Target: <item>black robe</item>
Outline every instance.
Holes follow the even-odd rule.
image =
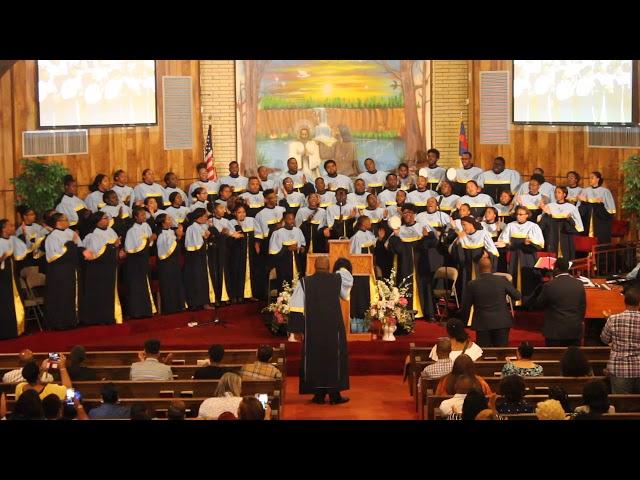
[[[24,330],[24,308],[19,293],[17,285],[19,285],[17,279],[14,259],[12,255],[4,260],[3,268],[0,269],[0,339],[7,339],[16,338],[20,334],[19,330]]]
[[[614,215],[608,212],[604,203],[596,203],[582,202],[578,208],[583,221],[584,230],[588,236],[598,238],[598,244],[611,243],[611,237],[612,222]]]
[[[575,259],[575,247],[573,237],[579,234],[575,227],[575,221],[571,218],[555,218],[545,213],[542,217],[539,224],[543,232],[545,240],[545,250],[556,253],[558,257],[563,257],[570,261]]]
[[[204,305],[215,302],[214,298],[213,289],[208,267],[207,250],[206,241],[199,249],[195,250],[186,249],[185,254],[185,261],[183,273],[185,296],[189,309],[195,309],[202,308]]]
[[[255,250],[255,236],[253,230],[244,232],[241,226],[236,224],[234,227],[237,232],[243,233],[243,237],[237,239],[229,238],[229,256],[230,262],[229,266],[230,276],[229,293],[232,299],[234,298],[239,299],[257,297],[260,288],[258,284],[258,276],[254,274],[258,256]]]
[[[304,333],[301,356],[302,356],[299,389],[300,394],[316,394],[318,389],[327,389],[331,391],[340,391],[349,389],[348,354],[346,334],[340,305],[341,277],[339,273],[316,272],[314,275],[302,278],[300,284],[304,291],[304,313],[292,312],[289,317],[288,330],[295,333]]]
[[[58,330],[65,330],[77,326],[78,320],[79,301],[82,295],[80,278],[79,265],[81,250],[72,240],[65,243],[66,253],[47,265],[47,274],[44,300],[45,312],[45,324],[47,329]]]
[[[216,227],[210,227],[209,230],[211,234],[208,239],[208,249],[207,254],[209,265],[209,270],[215,295],[215,302],[230,301],[229,290],[232,281],[229,269],[228,241],[229,237],[220,233]]]
[[[510,250],[509,272],[512,276],[514,286],[522,293],[522,300],[517,300],[515,305],[527,305],[531,299],[535,291],[536,287],[541,281],[540,272],[535,269],[534,266],[537,260],[536,252],[542,248],[532,243],[528,245],[524,243],[525,239],[511,237],[511,243],[506,247]]]
[[[161,310],[162,314],[170,314],[180,312],[185,309],[185,294],[183,282],[181,280],[182,274],[180,264],[180,242],[176,242],[176,247],[170,255],[162,260],[158,256],[157,265],[157,270],[159,282],[161,304]]]
[[[135,318],[151,317],[156,311],[150,288],[149,272],[150,274],[149,258],[150,248],[147,240],[145,240],[145,246],[141,251],[127,254],[125,265],[125,277],[127,292],[127,316]]]
[[[94,260],[83,262],[82,289],[82,296],[80,304],[80,320],[83,325],[93,325],[122,323],[120,303],[119,298],[116,293],[117,285],[117,267],[118,263],[117,248],[112,244],[106,244],[104,252]]]

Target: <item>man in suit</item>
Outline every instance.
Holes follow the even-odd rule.
[[[506,347],[508,343],[509,332],[513,319],[507,308],[506,294],[516,301],[522,297],[521,293],[503,276],[492,274],[492,262],[487,258],[482,258],[479,263],[480,274],[478,278],[468,283],[464,290],[462,307],[465,317],[472,319],[472,327],[476,332],[476,343],[481,347]]]
[[[544,285],[537,302],[538,307],[545,308],[543,333],[546,346],[565,346],[580,345],[582,336],[582,326],[586,308],[586,295],[583,283],[569,274],[569,261],[561,257],[555,262],[554,274],[555,278]]]

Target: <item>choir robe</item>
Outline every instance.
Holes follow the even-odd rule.
[[[455,194],[453,194],[446,196],[442,194],[439,198],[439,209],[449,215],[451,215],[454,210],[456,210],[456,206],[458,201],[461,197]]]
[[[101,229],[96,227],[93,232],[87,235],[83,241],[84,248],[94,253],[94,259],[83,261],[82,294],[80,305],[80,322],[85,325],[112,324],[121,324],[123,321],[121,304],[119,299],[117,283],[118,254],[115,244],[118,238],[117,233],[111,228]]]
[[[306,246],[306,241],[302,232],[297,226],[290,229],[283,227],[274,232],[270,239],[269,248],[269,254],[271,258],[271,263],[276,267],[277,283],[278,291],[281,291],[284,280],[292,285],[293,279],[298,279],[301,271],[304,274],[302,270],[302,254],[290,251],[287,247],[293,244],[297,244],[298,249]]]
[[[584,227],[585,232],[587,232],[588,236],[597,238],[599,244],[611,243],[611,230],[613,217],[616,212],[616,206],[612,195],[609,189],[602,187],[589,187],[582,190],[582,194],[587,196],[587,201],[581,201],[578,207]],[[603,202],[596,202],[594,198],[603,198]]]
[[[481,223],[483,229],[489,233],[494,243],[498,241],[501,232],[498,228],[498,222],[496,221],[489,223],[483,220]],[[507,248],[506,247],[502,248],[497,248],[499,253],[499,257],[497,261],[496,271],[506,273],[508,272],[507,257]]]
[[[177,187],[164,187],[163,192],[163,202],[165,208],[171,206],[171,202],[169,198],[172,193],[177,192],[180,194],[183,200],[184,205],[187,199],[187,194],[181,189]]]
[[[476,181],[484,193],[492,197],[494,203],[498,203],[500,195],[503,191],[508,191],[514,194],[521,182],[520,174],[517,171],[509,169],[504,169],[501,173],[497,174],[492,170],[488,170],[483,172],[477,176]]]
[[[456,169],[456,178],[454,184],[454,194],[461,196],[464,196],[466,193],[466,183],[469,181],[474,180],[484,171],[479,167],[471,166],[473,167],[466,168],[462,167]]]
[[[555,201],[555,186],[550,183],[545,181],[544,183],[540,185],[539,189],[539,193],[547,197],[547,203],[551,203],[551,202]],[[523,195],[529,193],[529,182],[527,181],[520,185],[516,193],[516,194]]]
[[[369,217],[371,222],[371,229],[376,235],[378,227],[384,227],[386,223],[387,218],[385,215],[385,208],[380,207],[372,209],[369,209],[368,207],[360,211],[360,215]]]
[[[150,317],[156,313],[156,309],[151,292],[149,277],[150,270],[149,261],[152,231],[148,223],[145,222],[141,224],[134,223],[128,231],[126,235],[124,248],[127,254],[125,265],[125,275],[127,291],[127,315],[133,318]]]
[[[288,212],[293,212],[295,215],[301,206],[305,205],[306,201],[305,197],[302,193],[294,191],[294,192],[287,194],[282,190],[279,195],[279,200],[278,205],[284,208]]]
[[[255,194],[249,192],[244,192],[239,196],[244,199],[247,205],[247,217],[255,217],[262,208],[264,208],[264,197],[262,191]]]
[[[477,264],[485,251],[488,253],[495,270],[495,265],[499,256],[498,250],[489,233],[483,229],[479,229],[473,233],[458,238],[454,244],[458,258],[459,274],[457,283],[458,295],[461,298],[465,287],[468,282],[475,279],[479,274]],[[461,232],[460,220],[456,220],[456,230]]]
[[[218,205],[223,205],[225,208],[224,218],[228,220],[230,220],[234,218],[234,217],[228,208],[228,200],[218,199],[213,202],[213,206]]]
[[[188,208],[195,202],[195,198],[193,197],[193,193],[196,188],[202,187],[206,189],[208,194],[207,201],[214,201],[218,195],[219,187],[219,183],[213,180],[209,180],[205,182],[198,180],[190,185],[186,200]]]
[[[323,234],[323,230],[327,226],[326,221],[326,211],[321,208],[314,210],[307,207],[303,207],[296,213],[295,222],[296,227],[300,228],[304,236],[307,247],[307,253],[327,253],[327,245],[326,238]],[[310,220],[309,218],[313,213],[313,217]],[[306,268],[301,271],[305,272]]]
[[[208,224],[193,223],[187,229],[185,235],[185,262],[183,272],[184,287],[187,304],[190,309],[201,309],[204,305],[216,302],[209,268],[206,242],[203,235],[209,228]]]
[[[137,185],[134,189],[133,194],[130,201],[130,205],[131,209],[136,202],[143,202],[147,198],[151,197],[155,197],[157,201],[159,207],[163,206],[164,200],[164,190],[162,186],[156,183],[149,184],[144,182]]]
[[[412,294],[408,299],[410,308],[417,311],[416,318],[433,317],[433,298],[430,284],[431,278],[428,257],[428,249],[436,244],[437,240],[431,228],[422,223],[416,222],[412,225],[402,225],[398,236],[394,233],[388,238],[388,247],[397,257],[395,261],[396,267],[396,285],[403,284],[410,286],[408,291]],[[422,226],[430,229],[429,235],[423,237]]]
[[[304,173],[302,170],[298,170],[294,173],[287,171],[281,172],[278,176],[276,181],[276,185],[279,189],[283,189],[283,182],[285,178],[291,178],[293,182],[293,188],[299,193],[311,179],[305,177],[303,180]]]
[[[334,392],[349,389],[349,365],[346,333],[339,299],[349,300],[354,277],[346,270],[341,268],[337,273],[317,272],[313,275],[302,278],[296,287],[289,302],[290,308],[289,322],[287,328],[290,333],[304,333],[301,351],[299,394],[317,394],[319,388],[325,394],[327,389]]]
[[[273,179],[269,178],[266,180],[260,180],[262,192],[263,191],[270,189],[275,189],[276,187],[275,182]]]
[[[196,210],[196,209],[201,208],[205,209],[207,212],[211,212],[213,208],[211,206],[211,202],[207,201],[202,201],[198,200],[193,202],[192,203],[189,208],[189,213]]]
[[[496,203],[492,206],[498,211],[498,217],[506,224],[515,221],[514,213],[513,208],[511,204],[505,205],[500,203]]]
[[[332,205],[336,203],[335,193],[331,191],[327,190],[322,194],[318,193],[318,194],[320,198],[320,202],[319,206],[325,209]]]
[[[400,189],[405,191],[407,192],[411,191],[416,188],[415,187],[416,179],[414,175],[409,174],[407,177],[403,178],[399,175],[398,174],[399,187]]]
[[[248,184],[248,178],[240,175],[232,176],[233,175],[228,175],[220,178],[218,180],[219,185],[227,185],[232,186],[234,195],[239,195],[246,191]]]
[[[258,277],[253,274],[258,258],[254,245],[255,239],[255,223],[254,219],[250,217],[246,217],[241,223],[234,219],[229,222],[233,230],[243,233],[244,237],[237,239],[229,238],[230,250],[230,268],[231,278],[229,292],[232,298],[255,298],[255,292],[260,290],[257,284]]]
[[[165,209],[165,213],[171,216],[173,221],[174,226],[177,227],[177,225],[184,224],[185,221],[189,212],[189,208],[184,206],[176,207],[170,206]]]
[[[331,239],[349,238],[353,235],[356,218],[351,215],[354,205],[348,203],[344,205],[335,204],[326,209],[326,222],[331,231]],[[342,220],[339,219],[342,215]]]
[[[124,238],[127,231],[133,223],[129,207],[121,203],[116,206],[106,205],[99,210],[106,213],[109,217],[109,227],[113,229],[119,237]],[[120,210],[122,207],[122,214],[120,214]]]
[[[103,208],[106,204],[103,199],[105,191],[97,190],[92,192],[85,198],[84,202],[88,209],[93,213],[97,212]]]
[[[231,233],[234,229],[231,225],[229,219],[213,217],[211,221],[208,251],[209,270],[215,294],[216,302],[225,301],[225,302],[230,300],[228,288],[231,284],[231,277],[229,269],[230,259],[228,253],[228,242],[230,239],[228,235],[221,232],[226,229]]]
[[[127,185],[122,186],[115,184],[112,188],[113,192],[114,190],[118,196],[120,202],[124,204],[130,204],[130,201],[133,196],[133,188]]]
[[[521,195],[521,200],[517,205],[524,206],[531,211],[531,215],[530,220],[533,222],[538,223],[538,218],[542,212],[541,204],[543,205],[549,202],[549,198],[545,198],[541,192],[534,195],[528,192]]]
[[[574,235],[578,234],[582,234],[584,230],[581,217],[576,206],[566,201],[563,203],[555,203],[549,204],[550,214],[544,213],[540,222],[540,226],[544,234],[546,249],[547,251],[556,253],[558,258],[563,257],[569,260],[575,259],[575,247],[573,239]]]
[[[571,203],[575,205],[578,203],[578,196],[582,194],[583,190],[583,188],[578,186],[576,187],[567,187],[568,193],[567,198],[566,196],[566,201]]]
[[[369,275],[353,275],[353,287],[351,291],[350,306],[350,314],[351,318],[356,318],[363,319],[366,311],[374,301],[378,302],[377,288],[375,272],[372,270]],[[369,231],[358,230],[350,239],[350,254],[370,254],[374,255],[375,246],[378,241],[376,236]]]
[[[157,268],[160,292],[161,308],[163,314],[171,314],[185,310],[185,296],[180,263],[180,252],[179,243],[174,231],[170,228],[161,230],[156,241],[157,249]]]
[[[282,219],[285,211],[284,207],[278,206],[271,208],[265,206],[255,217],[255,239],[260,245],[260,252],[256,266],[255,273],[259,279],[257,283],[259,288],[256,298],[263,299],[267,299],[268,293],[266,289],[271,268],[269,254],[269,243],[271,236],[277,225]]]
[[[89,211],[85,203],[77,197],[64,194],[61,198],[59,204],[55,207],[56,211],[66,215],[72,228],[79,231],[81,237],[88,232],[86,219],[88,215]]]
[[[14,256],[16,242],[11,238],[4,238],[0,237],[0,258],[7,253],[7,257],[0,262],[0,339],[6,339],[15,338],[24,333],[25,327],[25,311],[18,287],[17,276]],[[23,249],[23,254],[27,252],[26,244]]]
[[[460,204],[468,204],[470,207],[472,216],[478,218],[483,218],[486,208],[493,206],[493,202],[492,198],[488,195],[481,193],[474,196],[465,195],[460,198]]]
[[[378,200],[381,205],[385,208],[396,205],[396,194],[399,189],[392,190],[388,189],[383,190],[378,196]]]
[[[40,267],[44,261],[44,252],[42,252],[41,247],[42,243],[48,234],[48,230],[39,224],[35,223],[29,225],[24,225],[18,228],[17,233],[17,237],[24,242],[26,249],[26,253],[23,259],[18,262],[14,257],[14,261],[18,264],[14,265],[17,273],[23,268],[29,266],[36,266]]]
[[[514,222],[508,223],[498,239],[505,243],[512,254],[509,261],[509,272],[512,276],[514,285],[523,295],[522,300],[516,301],[516,305],[521,305],[529,301],[535,289],[537,281],[536,280],[537,275],[533,267],[537,261],[536,252],[543,249],[545,245],[543,234],[539,226],[535,222],[527,221],[523,223]],[[528,245],[524,243],[527,238],[532,243]]]
[[[427,180],[429,190],[436,191],[441,181],[445,178],[446,172],[445,168],[438,166],[433,167],[424,167],[419,170],[419,176],[424,176]]]
[[[376,170],[374,173],[366,171],[358,175],[357,179],[361,179],[365,181],[366,188],[370,193],[373,192],[377,195],[382,191],[386,182],[386,177],[388,173],[384,171]],[[366,200],[365,203],[366,206]]]
[[[452,261],[448,252],[447,246],[448,242],[454,239],[455,235],[450,233],[451,228],[450,224],[451,218],[446,213],[438,211],[431,213],[426,211],[416,215],[416,222],[427,225],[433,230],[440,233],[437,243],[428,249],[430,272],[432,274],[439,268],[446,265],[451,265]]]
[[[368,191],[362,194],[358,194],[354,192],[347,195],[347,203],[355,206],[359,210],[365,209],[367,206],[367,196],[369,195]]]
[[[334,177],[327,174],[323,175],[322,177],[328,190],[335,192],[338,188],[343,188],[347,190],[347,194],[353,192],[353,184],[351,180],[348,176],[341,174],[337,173]]]
[[[44,300],[45,312],[45,324],[48,329],[57,330],[63,330],[75,327],[78,323],[79,300],[82,296],[79,269],[81,241],[74,239],[74,231],[70,229],[55,229],[44,239],[47,263],[46,284]]]
[[[410,203],[416,205],[416,213],[421,213],[426,211],[426,206],[428,198],[435,198],[437,197],[436,193],[432,190],[427,189],[423,191],[416,189],[408,194],[407,197],[406,203]]]
[[[403,203],[387,207],[388,215],[387,217],[388,219],[394,216],[402,217],[402,209],[403,209],[406,202]]]

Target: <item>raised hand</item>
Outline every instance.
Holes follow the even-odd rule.
[[[95,256],[90,250],[85,249],[82,253],[84,258],[87,260],[92,260],[96,257]]]
[[[177,238],[180,239],[183,237],[184,233],[184,229],[182,224],[179,224],[177,228],[175,233]]]

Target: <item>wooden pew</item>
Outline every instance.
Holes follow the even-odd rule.
[[[608,396],[610,402],[615,408],[617,413],[629,413],[640,414],[640,394],[613,394]],[[431,420],[435,419],[435,411],[442,401],[452,397],[449,395],[439,396],[431,395],[427,398],[426,411],[420,418],[422,420]],[[524,397],[525,401],[534,407],[540,402],[548,400],[548,395],[528,395]],[[575,394],[570,394],[568,398],[569,405],[572,410],[583,404],[581,395]]]
[[[556,385],[563,387],[568,394],[581,394],[584,385],[591,380],[601,380],[607,382],[607,377],[554,377],[542,376],[540,377],[524,377],[527,394],[545,394],[548,387]],[[418,391],[419,401],[419,418],[424,420],[425,416],[424,408],[427,406],[428,398],[433,396],[439,380],[429,380],[420,378]],[[492,390],[497,393],[499,390],[499,385],[501,378],[487,377],[483,378],[489,385]]]
[[[86,351],[87,357],[83,365],[89,367],[103,365],[129,365],[139,361],[138,354],[141,350],[119,351]],[[160,355],[163,357],[172,352],[172,365],[197,365],[197,360],[208,360],[208,350],[163,350]],[[226,349],[221,364],[242,364],[251,363],[257,360],[257,348],[255,349]],[[8,354],[0,354],[0,369],[9,370],[17,368],[18,360],[18,353]],[[283,369],[286,365],[285,345],[281,343],[278,347],[274,347],[271,362],[283,364]],[[48,352],[38,352],[33,355],[39,363],[48,357]],[[62,352],[68,357],[70,352]]]
[[[640,420],[640,413],[616,413],[612,414],[603,414],[602,417],[603,420]],[[508,415],[502,415],[508,420],[537,420],[536,414],[510,414]]]

